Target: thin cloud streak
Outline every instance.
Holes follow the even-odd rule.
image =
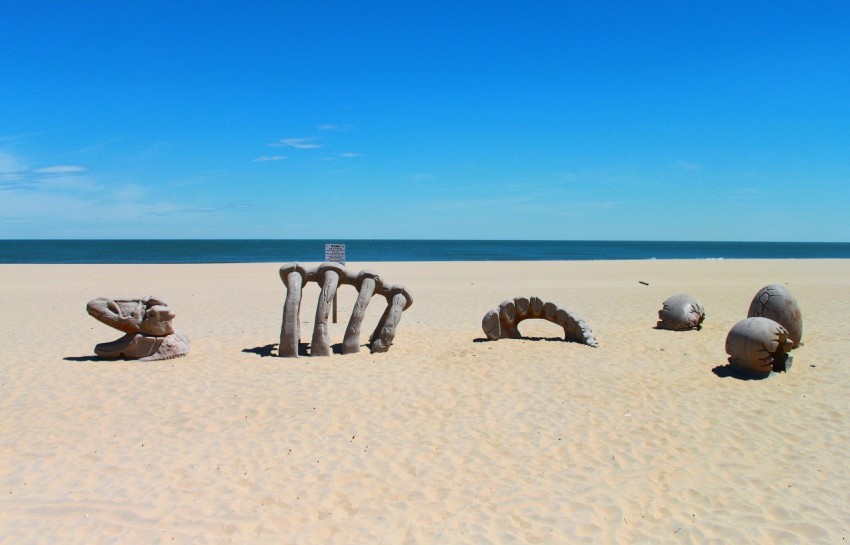
[[[29,138],[41,135],[41,132],[28,132],[26,133],[15,134],[7,135],[0,135],[0,143],[10,142]]]
[[[0,191],[10,191],[17,190],[30,191],[42,189],[47,190],[67,189],[75,190],[94,190],[97,186],[83,174],[88,171],[85,167],[77,165],[57,165],[32,169],[18,158],[7,153],[0,153]]]
[[[416,173],[408,175],[407,178],[413,181],[419,182],[431,180],[435,179],[437,177],[431,173],[426,173]]]
[[[61,165],[42,168],[33,170],[32,172],[40,174],[53,174],[60,175],[75,174],[87,171],[85,167],[74,165]]]
[[[269,144],[270,147],[289,147],[297,149],[314,149],[322,147],[322,145],[317,143],[318,138],[312,137],[308,137],[306,138],[285,138],[277,142]]]
[[[221,207],[199,206],[197,207],[176,207],[168,209],[156,210],[152,210],[141,212],[140,215],[145,216],[163,217],[186,214],[199,213],[209,213],[221,211]]]
[[[332,161],[341,158],[345,159],[349,158],[353,158],[362,157],[362,154],[349,152],[347,153],[342,153],[335,155],[322,157],[321,159],[325,161]]]
[[[77,154],[85,154],[93,152],[104,148],[122,140],[122,138],[114,137],[115,138],[110,138],[102,142],[91,144],[77,149],[70,153]]]
[[[614,210],[618,208],[620,203],[613,201],[587,201],[563,203],[527,196],[515,196],[511,197],[475,199],[464,199],[435,201],[425,207],[435,212],[451,212],[475,210],[490,210],[495,211],[509,209],[513,212],[534,213],[561,214],[570,216],[583,215],[589,212]]]
[[[701,170],[701,165],[697,163],[686,161],[678,161],[678,167],[683,170],[688,171],[697,171]]]
[[[321,124],[316,126],[316,129],[323,131],[334,132],[346,132],[352,129],[348,126],[341,126],[333,124]]]

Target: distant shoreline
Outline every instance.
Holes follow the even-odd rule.
[[[850,243],[818,242],[610,241],[438,240],[389,240],[301,239],[279,240],[226,239],[172,240],[71,240],[56,239],[52,240],[0,240],[0,264],[138,263],[161,264],[196,263],[255,263],[296,261],[319,262],[324,261],[324,245],[329,242],[346,244],[348,261],[371,262],[443,261],[587,261],[681,259],[705,260],[724,259],[850,259]]]

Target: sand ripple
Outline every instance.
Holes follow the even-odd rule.
[[[279,331],[283,289],[270,265],[136,267],[2,266],[2,292],[6,308],[27,308],[28,313],[0,315],[0,468],[0,544],[43,543],[435,543],[842,543],[850,520],[850,467],[846,462],[850,384],[843,359],[850,308],[850,264],[838,260],[816,274],[799,262],[772,262],[770,278],[750,262],[595,264],[368,264],[411,288],[416,302],[402,319],[396,343],[388,353],[287,360],[271,357]],[[744,381],[711,372],[725,363],[725,333],[744,313],[755,290],[777,278],[788,281],[804,310],[806,332],[790,373],[762,381]],[[145,295],[160,293],[178,313],[175,323],[193,342],[192,356],[156,363],[86,361],[94,344],[115,335],[84,314],[85,301],[96,296]],[[597,349],[556,340],[559,328],[543,321],[521,325],[525,339],[481,342],[480,317],[504,298],[535,294],[573,310],[588,320],[601,344]],[[666,297],[681,290],[696,294],[709,313],[702,332],[654,331],[654,315]],[[347,317],[354,296],[340,294],[340,314]],[[314,304],[305,302],[301,319],[311,323]],[[344,321],[330,330],[335,343],[341,341]],[[374,324],[381,309],[372,309],[367,321]]]

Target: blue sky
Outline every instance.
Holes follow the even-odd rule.
[[[599,1],[483,2],[299,1],[181,2],[4,0],[0,12],[0,238],[408,238],[850,241],[850,2]]]

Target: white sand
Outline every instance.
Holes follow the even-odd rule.
[[[285,291],[274,264],[200,265],[1,265],[0,278],[0,544],[51,543],[351,543],[553,543],[842,543],[850,539],[850,380],[846,352],[850,342],[850,260],[668,261],[457,263],[349,263],[350,269],[374,268],[389,282],[404,284],[414,296],[389,353],[291,359],[275,358]],[[769,283],[785,284],[802,306],[805,332],[790,372],[757,382],[717,376],[711,369],[725,365],[724,339],[731,326],[743,317],[756,290]],[[158,294],[178,313],[174,325],[191,339],[190,356],[160,363],[92,361],[93,345],[122,335],[86,315],[85,302],[95,297],[137,297]],[[504,299],[534,294],[579,313],[592,327],[600,348],[545,339],[563,335],[557,326],[541,320],[523,322],[519,329],[530,339],[482,342],[481,317]],[[674,332],[653,330],[662,300],[683,291],[700,298],[708,314],[702,332]],[[308,287],[302,307],[302,340],[309,342],[318,288]],[[356,293],[340,292],[340,322],[331,328],[332,343],[340,343]],[[363,331],[368,335],[384,305],[375,299]]]

